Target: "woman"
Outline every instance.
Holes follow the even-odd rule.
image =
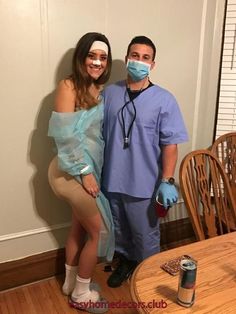
[[[103,84],[109,79],[112,63],[110,46],[106,37],[101,33],[86,33],[79,41],[75,49],[72,62],[72,75],[58,84],[55,100],[55,110],[52,114],[49,124],[49,135],[54,138],[57,148],[58,154],[51,163],[49,169],[49,182],[56,195],[69,203],[72,208],[72,223],[66,245],[66,275],[64,284],[62,288],[64,294],[71,295],[70,305],[77,308],[81,308],[81,302],[101,302],[100,294],[92,288],[91,279],[97,260],[97,256],[106,256],[107,260],[112,260],[114,249],[113,223],[108,202],[100,191],[100,180],[103,157],[104,142],[101,133],[103,118],[103,100],[100,94]],[[84,309],[93,313],[101,313],[107,310],[103,308],[87,308],[84,304]]]

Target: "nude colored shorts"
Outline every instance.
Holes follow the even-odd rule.
[[[99,212],[95,199],[88,193],[86,191],[80,183],[72,176],[58,169],[58,160],[56,156],[51,162],[49,166],[48,173],[48,177],[50,185],[52,189],[58,198],[62,199],[68,202],[72,208],[76,211],[77,215],[82,218],[94,215]]]

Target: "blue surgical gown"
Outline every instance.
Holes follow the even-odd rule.
[[[54,138],[57,147],[58,155],[58,162],[59,168],[74,177],[81,183],[80,175],[83,174],[93,173],[99,185],[100,184],[102,167],[103,163],[104,143],[102,136],[102,127],[104,111],[104,105],[102,100],[97,106],[93,107],[89,110],[80,110],[76,112],[64,113],[53,112],[49,122],[49,128],[48,135]],[[96,197],[96,202],[104,221],[107,231],[107,235],[104,240],[104,233],[100,238],[98,253],[98,256],[106,256],[108,261],[112,260],[114,249],[114,229],[112,217],[109,204],[107,200],[101,192],[100,192],[98,197]]]

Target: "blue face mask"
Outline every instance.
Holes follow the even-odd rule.
[[[148,64],[140,61],[132,60],[128,59],[128,61],[126,66],[129,74],[134,81],[139,81],[143,79],[149,75],[150,71],[151,64]]]

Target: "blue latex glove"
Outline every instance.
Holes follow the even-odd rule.
[[[178,199],[178,192],[175,186],[176,185],[172,185],[166,182],[161,182],[158,189],[156,193],[156,199],[160,199],[159,200],[167,210],[168,207],[172,207],[174,203],[176,203]]]

